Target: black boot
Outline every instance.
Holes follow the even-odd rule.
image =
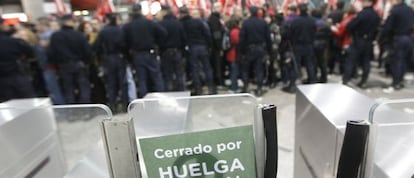
[[[293,94],[296,93],[296,87],[295,83],[291,82],[289,82],[291,83],[287,86],[283,88],[282,87],[282,91]]]
[[[363,89],[367,88],[367,87],[366,83],[367,79],[362,79],[357,85],[358,87]]]
[[[241,93],[249,93],[248,88],[248,84],[244,84],[242,89]]]
[[[195,88],[192,93],[192,95],[202,95],[202,88],[200,87],[195,87]]]
[[[217,94],[217,87],[215,86],[209,86],[208,89],[208,93],[209,95],[213,95]]]

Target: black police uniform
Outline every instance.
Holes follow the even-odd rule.
[[[157,59],[156,49],[157,47],[157,42],[160,42],[160,39],[164,39],[167,35],[167,31],[160,25],[154,22],[147,19],[142,15],[135,14],[132,21],[124,26],[124,38],[126,42],[126,46],[128,50],[132,53],[133,57],[133,61],[138,78],[138,96],[141,98],[147,94],[148,90],[148,80],[151,80],[154,86],[154,90],[159,92],[164,90],[164,85],[159,61]]]
[[[315,38],[317,28],[316,25],[315,20],[306,13],[303,13],[293,21],[291,25],[291,39],[293,47],[297,67],[299,70],[302,63],[305,65],[308,77],[306,83],[313,83],[317,82],[316,76],[314,56],[313,45]],[[299,72],[295,71],[291,76],[291,86],[295,82],[299,75]],[[306,7],[301,7],[304,8]]]
[[[34,97],[34,91],[31,83],[28,76],[25,75],[21,67],[22,59],[34,57],[34,49],[29,45],[25,42],[19,39],[12,38],[6,35],[7,34],[0,33],[0,89],[1,87],[0,96],[0,102],[4,102],[11,99],[20,98],[27,98]]]
[[[165,16],[160,23],[167,31],[168,35],[163,41],[160,45],[161,57],[161,67],[163,74],[164,84],[166,91],[183,91],[185,88],[185,62],[182,53],[185,49],[186,41],[186,36],[183,25],[178,21],[174,15],[170,14]]]
[[[215,12],[214,11],[208,19],[208,23],[213,40],[212,46],[211,61],[213,67],[214,79],[216,84],[219,85],[224,85],[224,65],[223,63],[224,61],[221,54],[222,52],[222,47],[223,35],[225,31],[225,28],[221,21],[220,17],[220,13]]]
[[[216,92],[214,87],[213,74],[210,63],[209,58],[209,46],[211,46],[211,38],[210,33],[207,28],[200,19],[194,19],[188,15],[180,19],[184,27],[185,31],[187,35],[188,44],[190,49],[190,53],[189,62],[190,66],[193,85],[195,88],[195,94],[201,94],[201,85],[202,87],[201,78],[201,74],[200,65],[202,66],[205,77],[206,82],[209,88],[209,94],[213,94]]]
[[[112,24],[106,25],[100,32],[94,44],[94,50],[97,54],[101,56],[102,60],[102,65],[104,69],[105,83],[108,102],[110,107],[113,108],[116,106],[117,97],[120,97],[122,104],[126,105],[128,100],[127,96],[126,77],[126,61],[123,56],[124,48],[123,34],[122,29],[118,26],[113,23]]]
[[[264,61],[266,52],[270,54],[272,47],[270,32],[269,28],[267,24],[264,20],[257,17],[258,7],[251,7],[251,17],[244,21],[240,33],[240,37],[239,46],[242,54],[245,55],[242,64],[242,78],[244,85],[242,92],[247,92],[249,84],[249,77],[250,67],[253,66],[255,71],[257,88],[257,95],[262,95],[263,93],[262,89],[264,77]]]
[[[394,57],[390,65],[391,69],[391,73],[393,77],[393,81],[392,86],[399,90],[404,85],[402,84],[406,70],[407,63],[411,61],[413,56],[413,42],[410,36],[413,30],[414,24],[414,11],[404,3],[402,3],[397,5],[391,10],[390,15],[386,21],[383,30],[382,35],[391,37],[393,39],[394,53]]]
[[[355,70],[356,66],[361,63],[363,72],[361,80],[357,85],[363,88],[369,76],[370,68],[370,62],[373,57],[373,41],[375,40],[380,22],[380,18],[376,12],[372,7],[365,7],[353,20],[349,22],[346,28],[352,35],[352,43],[349,48],[348,55],[348,59],[346,59],[345,64],[343,78],[343,83],[347,84],[353,75]]]
[[[88,76],[87,64],[91,62],[90,61],[92,56],[92,50],[85,36],[81,33],[74,30],[73,27],[66,26],[62,26],[61,30],[53,34],[50,40],[50,44],[48,48],[48,59],[51,64],[57,65],[58,69],[58,73],[62,81],[64,94],[66,103],[70,104],[77,103],[90,103],[90,84]],[[76,100],[74,94],[75,86],[77,86],[79,90],[79,99]]]
[[[329,26],[321,18],[317,18],[316,20],[317,30],[315,37],[314,46],[314,52],[317,63],[320,73],[319,82],[322,83],[327,83],[327,74],[328,76],[327,67],[327,60],[325,57],[326,51],[329,46],[329,42],[332,37],[332,33]]]

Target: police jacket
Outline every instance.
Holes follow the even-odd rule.
[[[160,47],[161,51],[165,50],[169,48],[174,48],[178,49],[183,50],[187,42],[186,43],[187,39],[184,29],[183,25],[178,21],[174,15],[166,15],[160,23],[166,30],[168,34],[166,38],[160,43]]]
[[[4,34],[0,34],[0,77],[10,76],[11,75],[18,74],[22,71],[20,71],[19,60],[26,58],[29,58],[34,57],[34,49],[28,44],[24,41],[19,39],[12,38]]]
[[[87,63],[91,60],[92,54],[91,46],[88,43],[88,41],[84,35],[80,32],[76,31],[71,27],[66,26],[62,26],[60,31],[56,32],[52,35],[48,49],[48,59],[50,64],[63,64],[71,62],[75,62],[82,61]]]
[[[322,19],[315,19],[317,29],[315,35],[315,39],[314,44],[316,45],[321,43],[325,43],[327,44],[332,37],[332,33],[330,29],[330,26]]]
[[[373,41],[375,38],[377,34],[379,25],[380,25],[380,18],[377,13],[373,8],[374,7],[365,7],[362,11],[361,10],[353,20],[349,22],[346,28],[351,34],[354,38],[361,39],[369,41]]]
[[[188,45],[206,45],[210,47],[212,43],[210,33],[207,27],[203,23],[200,19],[194,19],[190,16],[186,16],[181,19],[181,21],[185,29],[185,33],[187,34]]]
[[[263,45],[265,46],[267,51],[270,53],[272,49],[272,45],[270,31],[268,26],[266,22],[262,19],[261,19],[254,15],[251,16],[251,17],[244,21],[240,32],[240,40],[239,44],[240,48],[241,51],[245,51],[249,49],[247,48],[252,45]]]
[[[127,49],[134,51],[148,51],[152,49],[156,49],[159,42],[167,36],[167,31],[160,25],[154,22],[147,19],[141,15],[135,15],[132,21],[124,26],[124,41],[125,39]]]
[[[315,20],[307,14],[302,14],[294,20],[291,25],[291,32],[290,37],[292,41],[293,45],[312,45],[315,39],[316,32],[317,28]]]
[[[107,25],[100,31],[96,40],[93,46],[94,51],[99,55],[122,54],[125,45],[123,39],[123,33],[121,28],[115,25]]]
[[[410,35],[413,29],[414,23],[414,11],[404,3],[402,3],[397,5],[390,11],[390,15],[387,19],[383,29],[383,33],[384,35],[395,36]]]

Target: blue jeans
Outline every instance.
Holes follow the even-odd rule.
[[[238,62],[235,61],[230,64],[231,66],[230,76],[231,82],[231,90],[235,92],[236,91],[239,89],[238,84],[239,70],[239,66]]]
[[[65,104],[65,100],[62,94],[61,89],[57,81],[57,78],[56,71],[45,69],[43,73],[43,75],[47,89],[49,92],[51,96],[52,102],[56,105],[58,105]]]
[[[130,66],[127,66],[126,71],[126,79],[128,91],[128,101],[131,102],[136,99],[137,99],[137,92],[135,83],[134,78],[132,73],[131,68]]]

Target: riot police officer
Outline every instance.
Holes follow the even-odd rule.
[[[369,75],[370,69],[370,62],[373,57],[373,41],[375,40],[380,22],[380,18],[372,6],[375,4],[375,0],[364,0],[363,2],[364,8],[359,13],[353,20],[349,22],[346,28],[351,33],[352,37],[352,43],[349,48],[348,54],[348,58],[345,62],[345,67],[343,77],[343,84],[347,84],[350,80],[354,73],[356,66],[361,63],[363,72],[361,80],[358,84],[359,87],[364,88],[366,87],[366,83]]]
[[[187,35],[189,50],[189,62],[190,66],[193,85],[195,90],[194,94],[198,95],[202,94],[202,89],[200,65],[202,66],[205,77],[206,82],[209,90],[209,94],[215,94],[216,92],[213,79],[213,74],[210,63],[209,58],[209,47],[212,43],[211,36],[207,27],[202,21],[201,19],[191,17],[187,8],[182,6],[179,10],[181,18],[181,21],[184,27],[185,31]]]
[[[242,62],[242,78],[244,85],[242,92],[247,92],[249,84],[249,78],[250,66],[254,66],[256,77],[256,82],[257,86],[256,95],[259,96],[263,95],[263,88],[262,90],[264,75],[264,61],[266,53],[270,54],[272,47],[270,32],[269,28],[266,22],[262,19],[258,18],[258,14],[259,8],[255,6],[251,6],[249,10],[250,10],[251,15],[248,19],[244,21],[240,33],[240,38],[239,45],[242,53],[245,57]]]
[[[414,11],[409,7],[406,4],[403,0],[393,0],[392,2],[394,6],[390,13],[390,15],[386,21],[383,29],[382,36],[387,36],[392,38],[394,42],[394,55],[393,59],[390,64],[393,81],[391,87],[398,90],[404,87],[403,82],[404,77],[407,63],[412,59],[413,51],[413,42],[410,36],[413,30],[414,24]]]
[[[292,22],[291,27],[290,37],[293,48],[294,56],[294,60],[293,64],[296,70],[291,70],[290,83],[288,87],[284,88],[284,91],[291,92],[295,92],[295,82],[299,75],[299,70],[302,63],[304,64],[306,69],[308,79],[303,83],[313,83],[317,82],[316,75],[314,59],[313,43],[315,39],[316,31],[317,29],[316,24],[314,19],[308,15],[308,11],[307,4],[299,4],[298,7],[300,11],[300,15]]]
[[[116,110],[117,97],[121,97],[121,103],[125,107],[127,103],[126,80],[126,62],[123,57],[123,51],[124,47],[123,34],[122,29],[118,25],[118,15],[114,13],[106,14],[105,21],[106,24],[103,28],[99,33],[97,38],[94,44],[94,51],[99,55],[102,60],[102,64],[104,71],[106,92],[107,94],[107,100],[109,105],[111,109]]]
[[[62,89],[63,89],[66,102],[70,104],[75,103],[90,103],[90,83],[88,77],[87,63],[90,63],[92,52],[91,48],[85,36],[81,33],[74,30],[75,22],[71,15],[64,15],[62,18],[62,25],[61,29],[53,34],[50,40],[50,43],[48,51],[48,58],[51,64],[57,65],[58,69],[58,73],[62,81],[63,85]],[[79,98],[75,100],[74,90],[75,92],[75,86],[78,86],[79,94]]]
[[[183,91],[185,88],[185,62],[182,53],[185,49],[186,41],[186,36],[183,25],[177,20],[169,6],[162,6],[162,10],[160,13],[162,19],[159,23],[168,31],[168,35],[163,41],[160,45],[161,57],[161,68],[163,75],[164,83],[166,91]]]
[[[25,98],[34,97],[34,92],[33,88],[29,79],[20,68],[19,64],[22,59],[34,57],[34,49],[28,44],[22,40],[13,38],[7,35],[5,31],[6,26],[2,18],[0,16],[0,57],[1,55],[0,64],[0,86],[1,90],[0,95],[0,102],[4,102],[11,99],[18,98]]]
[[[132,10],[133,12],[132,17],[132,21],[124,26],[124,38],[126,43],[126,47],[133,56],[133,61],[138,78],[138,96],[141,98],[147,94],[148,90],[148,80],[151,80],[155,91],[163,91],[164,87],[162,75],[160,68],[160,64],[157,58],[157,45],[160,41],[160,39],[164,39],[167,35],[167,31],[160,25],[156,23],[145,18],[142,13],[142,8],[140,4],[134,4]]]

